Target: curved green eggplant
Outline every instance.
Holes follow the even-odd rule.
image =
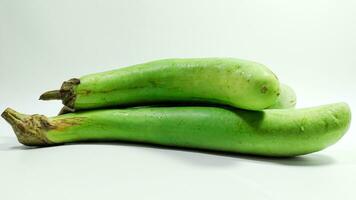
[[[226,105],[249,110],[261,110],[274,104],[279,95],[279,82],[277,78],[268,68],[261,64],[255,62],[231,58],[198,58],[194,59],[169,59],[161,60],[145,63],[110,71],[83,76],[79,79],[74,79],[64,82],[60,90],[49,91],[41,95],[40,99],[46,100],[57,99],[62,99],[64,105],[73,110],[93,109],[116,106],[125,106],[146,105],[158,103],[174,102],[179,105],[179,102],[202,102]]]
[[[26,145],[49,145],[85,141],[125,141],[156,144],[170,146],[212,150],[270,156],[294,156],[306,154],[321,150],[333,144],[341,138],[348,129],[351,118],[351,111],[346,103],[338,103],[318,107],[302,109],[267,109],[263,111],[249,111],[229,108],[211,107],[149,107],[87,111],[62,115],[49,118],[42,115],[26,115],[20,114],[11,109],[7,109],[2,115],[12,126],[20,142]]]

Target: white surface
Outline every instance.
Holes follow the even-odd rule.
[[[36,100],[41,92],[59,87],[63,80],[89,73],[106,70],[159,58],[178,57],[230,56],[254,60],[266,64],[278,75],[281,80],[295,88],[298,96],[298,108],[342,101],[348,102],[354,111],[356,107],[356,14],[356,1],[305,1],[244,1],[240,0],[222,1],[194,1],[186,0],[162,1],[135,1],[131,0],[111,1],[66,0],[62,1],[36,0],[29,1],[11,0],[0,0],[0,110],[10,106],[21,112],[54,115],[60,107],[60,102],[40,102]],[[321,152],[292,159],[272,159],[233,155],[226,155],[157,148],[139,145],[115,144],[83,144],[34,149],[28,149],[17,143],[9,126],[1,119],[0,129],[0,199],[102,199],[274,199],[337,199],[350,200],[356,199],[354,189],[356,182],[356,150],[355,119],[347,134],[339,143]]]

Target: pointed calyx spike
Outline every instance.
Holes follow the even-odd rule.
[[[53,91],[48,91],[42,94],[39,99],[42,100],[59,100],[61,99],[61,95],[60,90],[51,90]]]
[[[58,114],[59,115],[66,114],[67,113],[71,113],[75,112],[75,110],[66,106],[63,106],[63,107]]]

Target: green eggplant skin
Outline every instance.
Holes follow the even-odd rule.
[[[277,78],[268,68],[261,64],[250,61],[231,58],[183,58],[179,59],[165,59],[136,65],[105,72],[93,74],[81,77],[79,83],[73,85],[73,90],[68,90],[74,94],[62,94],[63,98],[71,97],[62,101],[69,107],[75,110],[93,109],[117,106],[124,106],[145,105],[168,102],[203,102],[226,105],[249,110],[261,110],[274,104],[279,95],[279,82]]]
[[[297,99],[296,95],[293,89],[287,85],[282,83],[280,85],[280,94],[276,100],[275,104],[267,108],[268,109],[280,109],[295,108]],[[152,105],[157,106],[161,105],[166,106],[177,106],[177,104],[180,106],[192,106],[196,105],[205,106],[214,106],[221,107],[221,105],[207,102],[181,102],[178,104],[177,102],[173,102],[169,103],[168,102],[162,103],[160,104],[156,102],[156,104],[153,103]],[[66,106],[65,105],[59,113],[59,115],[73,112],[73,110],[72,110]]]
[[[282,109],[291,108],[295,108],[297,100],[296,94],[293,89],[289,86],[285,84],[281,83],[280,86],[280,94],[275,103],[275,104],[267,108],[270,109]]]
[[[316,107],[301,109],[268,109],[261,111],[249,111],[231,108],[211,107],[147,107],[85,111],[48,118],[36,115],[35,117],[40,118],[41,123],[29,123],[38,125],[31,134],[26,132],[27,136],[19,141],[26,145],[46,145],[68,143],[83,141],[126,141],[178,147],[222,151],[267,156],[285,157],[303,155],[321,150],[335,143],[344,135],[348,128],[351,120],[350,108],[344,102]],[[12,124],[18,137],[24,134],[28,128],[17,129],[21,117],[17,117],[15,124],[11,121],[11,117],[18,115],[11,110],[6,110],[3,115]],[[27,141],[29,135],[35,135],[40,139]],[[21,121],[30,121],[30,116]]]

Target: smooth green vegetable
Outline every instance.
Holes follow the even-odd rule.
[[[270,109],[281,109],[290,108],[294,108],[296,105],[297,98],[295,93],[293,89],[287,85],[281,83],[280,86],[280,94],[275,103],[275,104],[267,108]]]
[[[302,109],[269,109],[262,111],[248,111],[230,108],[208,107],[149,107],[103,110],[98,110],[67,114],[49,118],[41,115],[26,115],[20,114],[10,109],[5,110],[2,115],[13,127],[20,142],[26,145],[47,145],[83,141],[127,141],[148,143],[172,146],[213,150],[271,156],[293,156],[311,153],[326,148],[340,139],[349,127],[351,115],[348,105],[344,103],[338,103],[318,107]]]
[[[280,84],[280,94],[277,99],[274,105],[267,108],[268,109],[279,109],[294,108],[296,105],[296,95],[293,89],[290,87],[284,84]],[[220,105],[214,104],[208,104],[189,102],[181,102],[180,101],[179,106],[198,106],[196,105],[203,106],[215,106],[220,107]],[[70,109],[69,109],[65,106],[60,110],[59,115],[74,112]],[[162,105],[164,106],[176,106],[176,102],[175,104],[174,102],[170,104],[166,103]],[[156,105],[161,105],[163,104],[153,104]]]
[[[275,75],[267,68],[263,65],[255,62],[231,58],[199,58],[195,59],[168,59],[155,61],[110,71],[85,76],[78,79],[74,79],[64,82],[61,89],[44,93],[40,98],[44,100],[61,99],[66,106],[73,110],[91,109],[121,105],[127,106],[140,105],[146,105],[155,103],[170,102],[204,102],[227,105],[234,107],[252,110],[261,110],[275,104],[277,98],[279,94],[279,82]]]

